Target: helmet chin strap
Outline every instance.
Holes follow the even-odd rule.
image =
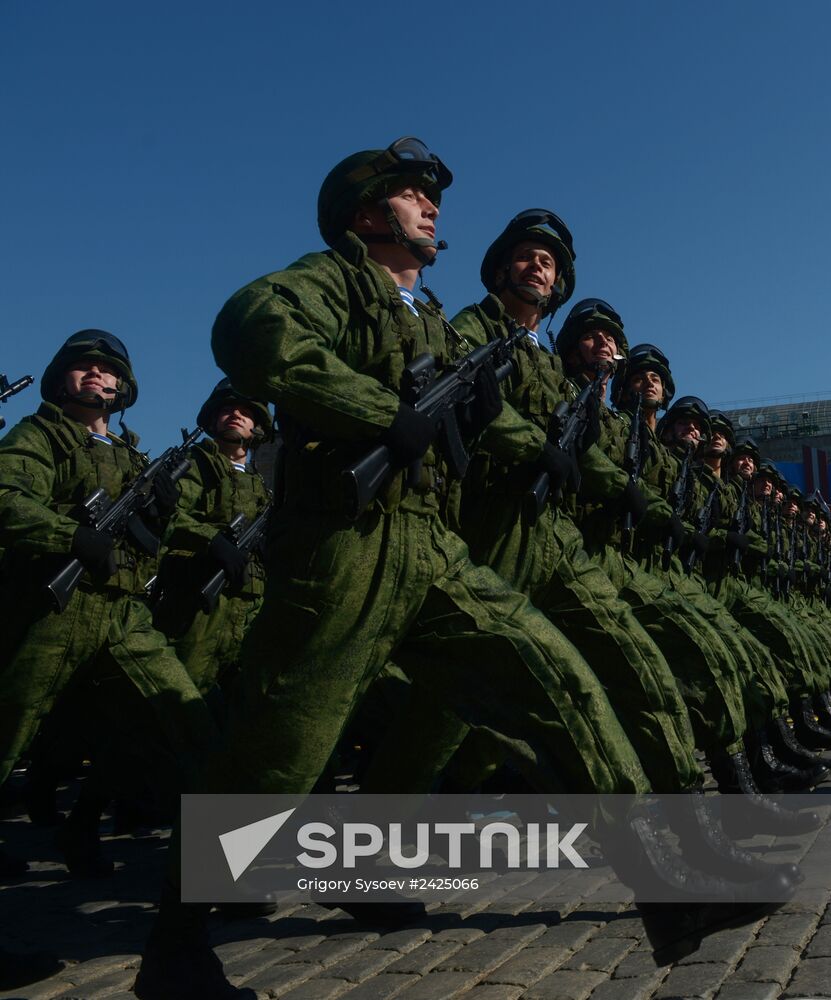
[[[437,254],[430,255],[426,253],[426,248],[432,248],[437,251],[447,249],[447,244],[444,240],[436,241],[428,237],[418,238],[412,238],[407,235],[388,198],[384,197],[379,203],[384,210],[385,218],[391,230],[391,234],[362,234],[361,239],[366,243],[394,243],[404,246],[416,259],[422,267],[431,266],[435,263]]]
[[[550,303],[551,295],[542,294],[536,287],[528,285],[518,284],[513,281],[508,273],[506,274],[505,281],[505,287],[515,295],[520,300],[538,309],[542,315],[545,311]]]
[[[260,428],[255,426],[250,436],[246,437],[234,431],[227,431],[221,434],[216,434],[212,435],[216,440],[220,440],[226,443],[240,446],[248,450],[266,436]]]
[[[108,399],[96,392],[91,391],[71,394],[63,387],[60,394],[61,401],[70,403],[90,409],[103,410],[113,410],[127,399],[128,394],[117,389],[105,389]]]

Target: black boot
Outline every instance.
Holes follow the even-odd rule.
[[[723,818],[722,825],[729,836],[737,838],[748,837],[760,833],[795,835],[810,832],[819,828],[822,822],[817,812],[787,810],[774,801],[760,793],[753,779],[747,758],[743,751],[730,755],[714,756],[711,761],[712,771],[720,792],[727,794],[741,793],[745,796],[741,810],[729,810]]]
[[[786,717],[782,716],[774,719],[770,729],[770,742],[777,756],[785,763],[798,767],[820,764],[826,766],[831,765],[831,759],[807,748],[798,740],[791,725]]]
[[[209,904],[182,904],[173,889],[165,888],[158,916],[147,942],[133,990],[138,1000],[256,1000],[256,992],[250,989],[233,987],[225,977],[221,962],[210,947],[207,926]]]
[[[110,878],[114,870],[114,864],[102,854],[99,832],[101,816],[108,800],[89,790],[85,783],[81,788],[78,798],[68,818],[56,834],[55,841],[62,853],[64,861],[69,871],[74,877],[88,879]]]
[[[601,839],[604,854],[622,881],[634,889],[636,898],[669,897],[673,902],[638,902],[656,963],[663,966],[697,950],[704,936],[728,926],[738,926],[750,923],[775,910],[793,894],[793,883],[780,872],[771,871],[767,878],[739,883],[708,875],[691,867],[675,852],[643,811],[637,809],[628,820],[609,829]]]
[[[826,749],[831,747],[831,731],[821,726],[815,714],[810,699],[806,697],[801,699],[792,714],[795,732],[799,741],[810,749]]]
[[[711,809],[712,799],[707,799],[700,789],[694,789],[685,794],[665,796],[661,801],[668,816],[673,830],[678,836],[683,858],[691,866],[730,880],[747,881],[766,878],[776,873],[781,874],[794,885],[802,881],[802,876],[797,866],[791,863],[771,865],[742,849],[727,836]]]
[[[53,955],[42,952],[21,954],[9,952],[4,949],[0,948],[0,990],[11,990],[40,981],[54,975],[63,968],[64,964]]]
[[[64,814],[57,809],[57,786],[60,779],[47,768],[30,764],[27,773],[27,781],[23,794],[26,807],[29,818],[32,823],[39,826],[57,826],[64,822]]]
[[[819,718],[820,724],[827,729],[831,729],[831,692],[826,691],[814,696],[813,703],[815,711]]]
[[[760,791],[771,794],[777,794],[783,792],[800,792],[810,790],[826,777],[828,770],[824,765],[818,764],[801,767],[796,767],[785,763],[777,757],[765,733],[762,729],[751,737],[746,738],[749,759],[753,776]]]

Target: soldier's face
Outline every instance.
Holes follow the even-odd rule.
[[[768,478],[764,476],[754,480],[753,487],[753,496],[758,499],[773,497],[774,493],[773,482]]]
[[[577,351],[584,366],[593,367],[599,364],[607,364],[613,361],[617,354],[617,343],[612,334],[602,328],[594,328],[583,334],[577,342]]]
[[[724,454],[728,447],[728,441],[725,435],[718,431],[714,431],[708,449],[711,454]]]
[[[682,416],[672,424],[674,441],[697,446],[703,438],[703,430],[700,421],[694,416]]]
[[[799,505],[795,501],[789,500],[786,504],[784,509],[784,513],[786,517],[791,518],[799,512]]]
[[[112,398],[112,393],[106,391],[117,389],[118,376],[115,370],[105,363],[96,359],[82,359],[73,363],[71,368],[67,369],[64,376],[66,393],[72,397],[91,395],[107,398]]]
[[[427,238],[435,241],[436,231],[436,220],[439,214],[439,209],[429,198],[421,188],[413,186],[404,186],[388,195],[388,200],[406,235],[411,239]],[[379,205],[370,205],[362,209],[356,214],[355,229],[356,233],[379,233],[388,234],[390,230],[383,208]],[[435,255],[437,251],[435,247],[423,247],[424,252],[431,256]]]
[[[523,241],[514,247],[509,271],[512,283],[517,286],[532,286],[542,296],[549,297],[557,279],[557,266],[555,258],[543,245],[530,241]]]
[[[734,473],[747,481],[755,474],[755,462],[751,455],[741,454],[736,457],[733,462]]]
[[[642,398],[645,404],[658,408],[662,402],[664,392],[662,379],[657,372],[646,370],[637,372],[630,377],[627,383],[627,390],[631,398],[639,394]]]
[[[825,534],[828,529],[828,526],[824,518],[820,518],[818,521],[818,528],[820,535]]]
[[[806,522],[809,527],[813,527],[817,520],[816,514],[814,510],[808,509],[805,513],[804,518]]]
[[[229,403],[219,408],[216,419],[216,434],[221,437],[226,434],[238,435],[244,439],[249,439],[252,435],[255,425],[253,412],[243,404]]]

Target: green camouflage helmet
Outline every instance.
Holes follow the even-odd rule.
[[[61,347],[47,366],[41,380],[41,395],[44,400],[60,406],[68,399],[64,386],[64,375],[73,363],[83,359],[98,360],[113,368],[119,377],[117,389],[110,400],[101,400],[103,409],[126,409],[134,404],[138,395],[138,388],[127,349],[121,340],[110,333],[96,329],[85,329],[70,336]]]
[[[203,404],[197,416],[197,424],[210,436],[214,436],[214,426],[218,410],[227,403],[239,403],[250,410],[257,430],[255,434],[256,443],[270,440],[272,435],[272,417],[267,402],[248,397],[236,391],[227,377],[218,382],[207,399]]]
[[[480,271],[482,283],[489,292],[497,295],[505,286],[519,293],[521,298],[529,294],[534,295],[544,315],[552,314],[571,297],[575,284],[574,261],[576,257],[571,234],[564,222],[552,212],[542,209],[529,209],[517,214],[485,252]],[[527,241],[538,243],[551,250],[557,264],[557,280],[549,296],[541,296],[533,287],[513,286],[509,276],[498,277],[498,272],[510,265],[510,253],[516,245]]]
[[[627,359],[618,366],[611,384],[611,400],[619,408],[624,404],[624,391],[630,377],[642,371],[653,371],[660,376],[664,392],[660,408],[667,408],[675,393],[675,386],[667,358],[663,352],[653,345],[644,343],[637,345],[629,350]]]
[[[318,228],[325,242],[332,247],[350,227],[355,214],[362,206],[379,202],[395,187],[408,179],[420,187],[435,205],[439,205],[442,191],[451,185],[452,175],[439,158],[429,151],[423,142],[413,137],[404,137],[395,141],[385,150],[365,150],[354,153],[337,164],[324,179],[318,198]],[[424,245],[431,244],[430,240],[418,241]]]
[[[700,444],[704,444],[711,438],[712,434],[710,419],[710,411],[706,404],[699,397],[691,396],[685,396],[678,399],[667,411],[658,423],[656,430],[658,437],[663,439],[664,431],[668,431],[677,420],[686,416],[696,417],[702,426],[702,436]]]
[[[556,349],[567,371],[569,366],[568,356],[584,333],[592,329],[601,328],[608,331],[615,339],[618,349],[618,353],[624,356],[628,355],[629,349],[620,315],[604,300],[596,298],[586,298],[575,304],[570,311],[556,339]]]

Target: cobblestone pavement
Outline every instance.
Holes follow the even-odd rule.
[[[558,883],[558,909],[548,908],[533,875],[522,873],[502,881],[490,896],[468,905],[462,898],[432,908],[426,920],[405,930],[385,931],[361,927],[340,912],[305,903],[284,907],[274,917],[228,923],[213,915],[212,939],[232,981],[255,989],[261,998],[377,1000],[401,996],[406,1000],[440,1000],[461,995],[472,1000],[669,1000],[673,998],[713,998],[717,1000],[770,1000],[801,997],[831,997],[831,910],[827,893],[818,891],[749,926],[712,935],[697,953],[671,967],[656,970],[632,899],[606,868],[574,874],[574,899],[562,906],[562,882]],[[33,827],[19,814],[0,825],[9,852],[31,859],[30,873],[0,890],[0,945],[13,950],[50,949],[67,964],[59,974],[38,984],[0,996],[36,1000],[129,1000],[142,944],[152,922],[166,844],[166,830],[139,837],[107,837],[106,850],[117,866],[114,877],[97,882],[70,879],[54,846],[54,830]],[[799,857],[806,844],[784,844],[782,858]]]

